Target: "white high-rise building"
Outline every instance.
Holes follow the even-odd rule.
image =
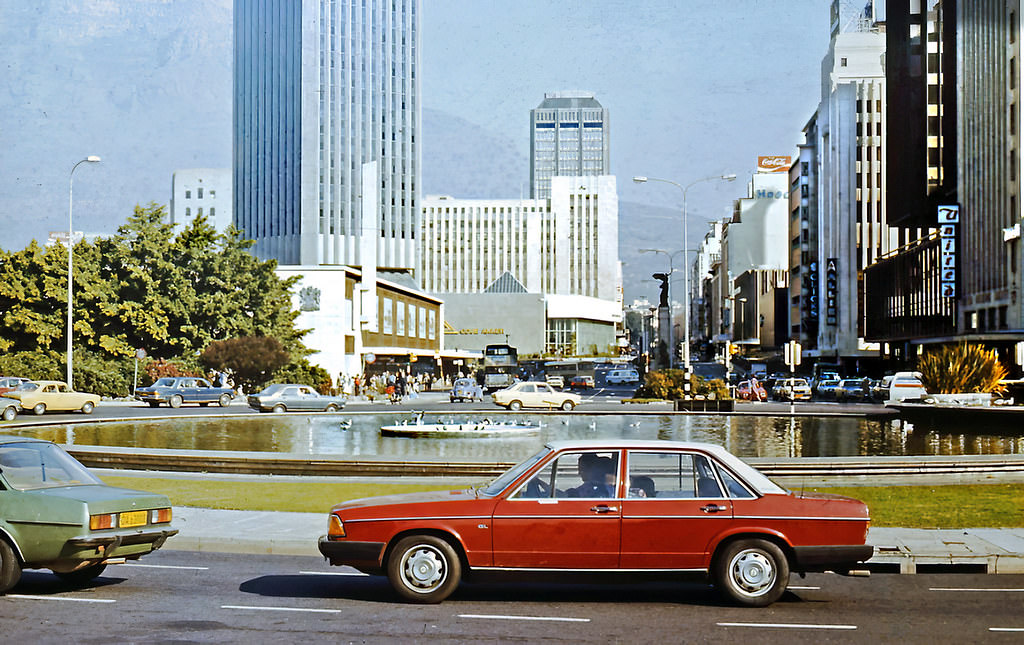
[[[362,264],[411,269],[415,262],[420,151],[416,136],[420,126],[418,63],[420,1],[414,0],[234,0],[234,224],[255,241],[254,254],[287,265]],[[377,187],[374,195],[366,196],[363,186]]]
[[[592,92],[567,92],[545,93],[544,101],[536,108],[531,111],[531,197],[543,200],[552,196],[551,178],[557,176],[593,176],[610,174],[609,113],[595,98]]]
[[[232,174],[230,169],[199,168],[176,170],[172,176],[172,194],[170,204],[170,223],[187,225],[200,216],[205,216],[210,224],[219,232],[224,232],[233,221],[232,212],[233,201],[232,194]]]

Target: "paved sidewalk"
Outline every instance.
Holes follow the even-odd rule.
[[[870,569],[880,572],[921,573],[932,571],[955,572],[1024,573],[1024,528],[1010,529],[971,529],[941,530],[874,527],[869,530],[868,543],[875,546],[875,556],[868,563]],[[174,507],[174,524],[181,532],[165,544],[164,549],[250,554],[319,555],[317,540],[327,530],[327,514],[221,510],[187,507]]]

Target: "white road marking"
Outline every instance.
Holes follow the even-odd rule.
[[[144,568],[169,569],[184,570],[200,570],[204,571],[209,569],[208,567],[190,566],[164,565],[145,564],[137,563],[122,563],[114,566],[142,567]]]
[[[1024,632],[1024,628],[1010,628],[990,627],[988,631],[995,632]]]
[[[341,610],[337,609],[298,608],[292,607],[257,606],[222,605],[222,609],[252,610],[263,611],[305,612],[314,613],[341,613]]]
[[[508,620],[537,621],[568,622],[590,622],[590,619],[584,618],[560,617],[531,616],[511,615],[491,615],[469,614],[461,614],[457,616],[461,618],[485,619]]]
[[[7,594],[6,598],[16,599],[39,600],[67,601],[76,602],[107,603],[115,603],[117,600],[109,599],[83,598],[75,597],[57,596],[23,595],[21,594]]]
[[[929,591],[952,592],[1007,592],[1011,593],[1014,592],[1024,592],[1024,588],[930,588]]]
[[[786,589],[793,590],[819,590],[822,588],[818,586],[795,586],[789,585]]]
[[[366,577],[370,574],[359,572],[334,572],[312,571],[299,571],[300,574],[309,575],[338,576]]]
[[[797,624],[775,623],[750,623],[728,622],[720,622],[716,625],[726,627],[744,627],[767,628],[815,629],[832,630],[856,630],[858,626],[852,625],[814,624]]]

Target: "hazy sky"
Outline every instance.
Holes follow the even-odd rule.
[[[620,200],[677,208],[683,203],[678,190],[661,184],[634,185],[629,178],[639,174],[687,183],[705,176],[727,173],[749,176],[759,154],[792,154],[820,95],[820,61],[828,46],[829,0],[422,0],[420,85],[423,107],[449,112],[515,142],[524,156],[528,153],[528,115],[548,91],[590,89],[611,113],[612,169],[619,179]],[[11,250],[67,226],[68,174],[73,164],[90,153],[103,156],[103,164],[80,168],[75,175],[75,229],[111,234],[136,203],[169,201],[172,171],[181,168],[229,166],[231,155],[231,0],[0,0],[0,39],[6,46],[0,107],[0,224],[5,232],[0,245]],[[701,186],[690,191],[691,238],[707,228],[700,220],[724,216],[745,187],[738,183]],[[681,224],[666,216],[666,248],[681,249]],[[430,138],[423,141],[423,163],[430,164]],[[621,227],[638,225],[623,214]]]

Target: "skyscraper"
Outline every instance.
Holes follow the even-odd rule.
[[[594,93],[584,92],[545,93],[544,101],[531,112],[531,197],[537,199],[551,198],[551,176],[594,176],[610,174],[609,131],[609,113],[594,97]]]
[[[234,0],[234,214],[236,226],[257,242],[253,252],[262,259],[276,258],[280,264],[364,264],[366,253],[374,253],[376,265],[399,268],[414,267],[420,152],[415,136],[420,126],[419,81],[417,77],[420,0]],[[378,186],[379,194],[364,197],[363,186]]]

